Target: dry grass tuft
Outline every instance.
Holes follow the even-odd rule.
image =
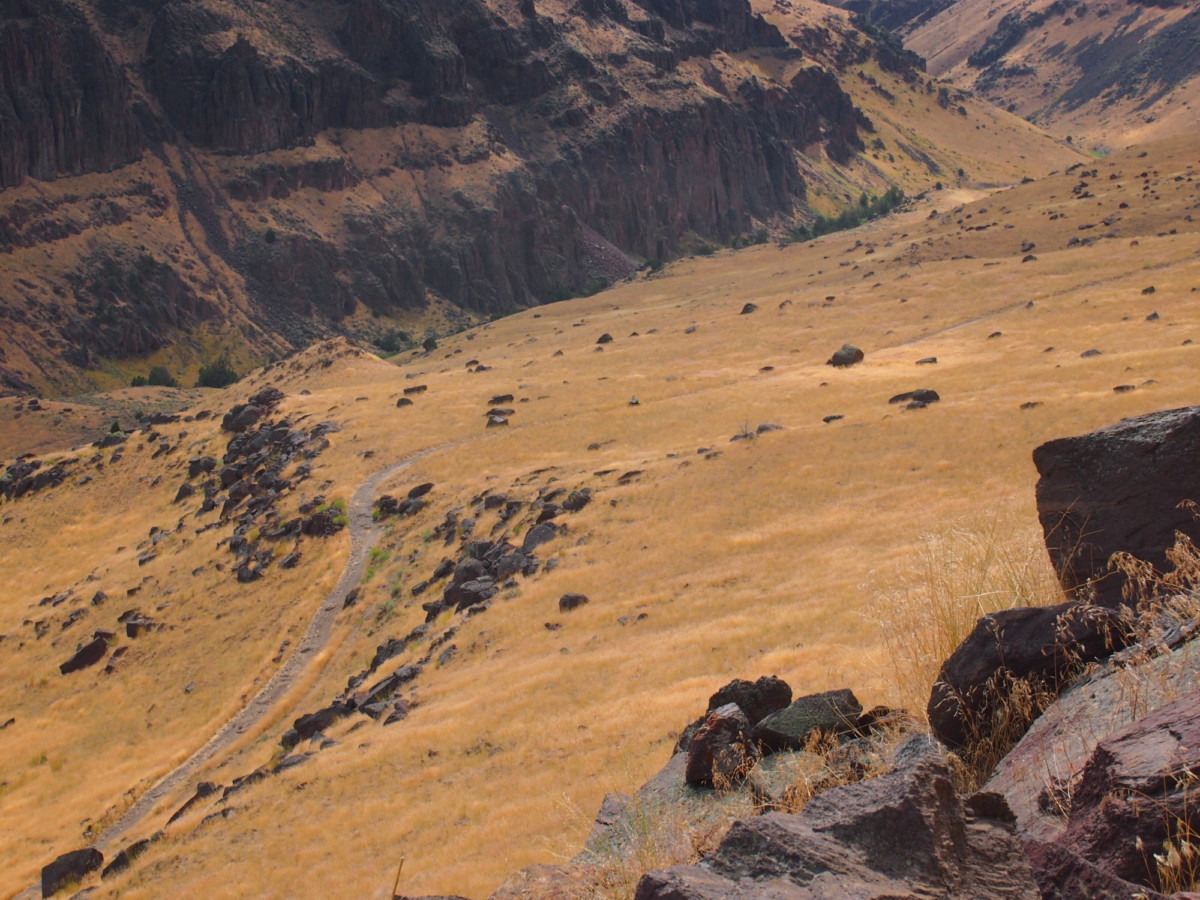
[[[1013,515],[999,511],[984,525],[963,524],[923,535],[914,572],[900,588],[874,605],[868,614],[879,625],[892,667],[898,697],[906,708],[923,711],[942,662],[952,654],[984,615],[1013,607],[1050,605],[1062,601],[1061,590],[1048,560],[1041,535],[1036,526],[1019,524]]]
[[[868,735],[849,744],[840,743],[837,736],[818,731],[809,739],[802,753],[796,755],[790,767],[791,782],[784,788],[780,802],[774,807],[780,811],[792,813],[799,812],[815,797],[831,788],[867,780],[890,772],[893,768],[893,752],[900,743],[918,730],[918,723],[907,716],[901,716],[872,730]]]

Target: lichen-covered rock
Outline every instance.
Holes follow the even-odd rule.
[[[773,751],[802,749],[807,741],[818,731],[832,736],[851,732],[863,710],[853,692],[847,689],[839,689],[798,698],[786,707],[768,715],[754,727],[753,737],[765,750]]]

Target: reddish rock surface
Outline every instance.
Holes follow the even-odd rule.
[[[1036,449],[1033,456],[1040,478],[1036,488],[1038,511],[1050,556],[1065,589],[1084,600],[1093,594],[1098,604],[1114,608],[1125,602],[1121,591],[1126,579],[1108,567],[1110,556],[1121,550],[1162,570],[1169,568],[1165,554],[1174,544],[1176,530],[1200,541],[1200,526],[1190,510],[1178,508],[1181,501],[1200,500],[1200,407],[1190,407],[1135,417],[1085,435],[1049,441]]]

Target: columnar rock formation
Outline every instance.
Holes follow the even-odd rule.
[[[380,313],[424,308],[431,293],[483,316],[554,299],[626,276],[644,259],[666,259],[698,240],[726,242],[768,220],[785,220],[806,208],[800,154],[846,164],[862,148],[870,123],[839,85],[839,68],[885,53],[845,22],[801,50],[742,0],[669,0],[499,3],[494,0],[326,0],[301,10],[262,4],[233,8],[213,2],[20,1],[0,17],[0,252],[13,253],[14,271],[27,264],[19,251],[91,235],[87,251],[57,259],[25,284],[0,285],[0,298],[18,309],[32,363],[44,370],[151,352],[239,310],[243,337],[263,348],[271,333],[301,344],[363,306]],[[106,171],[112,181],[40,190],[32,183]],[[768,81],[738,56],[751,49],[776,60],[781,75]]]

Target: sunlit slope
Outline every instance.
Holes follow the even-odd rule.
[[[406,720],[388,727],[357,715],[326,732],[337,742],[300,765],[179,820],[127,875],[104,881],[99,896],[385,896],[404,856],[403,891],[486,895],[514,868],[575,850],[604,791],[633,788],[667,759],[676,733],[725,679],[777,672],[801,693],[850,685],[865,703],[921,703],[895,694],[871,612],[907,576],[922,533],[1003,514],[1034,529],[1032,448],[1040,442],[1155,409],[1193,403],[1200,262],[1196,256],[1195,144],[1179,142],[1125,154],[991,195],[946,188],[895,217],[804,245],[760,247],[679,262],[656,275],[592,297],[534,310],[442,341],[436,352],[383,362],[336,347],[316,348],[207,400],[218,413],[270,382],[287,393],[279,414],[340,424],[288,505],[310,496],[347,497],[370,472],[429,450],[383,489],[399,496],[424,481],[435,484],[419,514],[388,521],[381,555],[353,604],[340,613],[331,644],[271,720],[215,761],[127,838],[148,837],[203,779],[225,784],[276,757],[279,737],[298,715],[326,706],[385,640],[410,633],[445,582],[414,599],[410,589],[461,548],[437,531],[452,510],[473,521],[476,535],[523,540],[480,500],[486,490],[528,502],[545,488],[591,488],[594,497],[538,555],[558,562],[500,592],[486,613],[439,617],[430,638],[458,626],[406,694],[417,701]],[[244,586],[216,568],[218,529],[193,537],[195,499],[173,507],[181,459],[229,439],[209,420],[177,426],[189,431],[176,458],[138,456],[136,436],[118,464],[0,507],[3,661],[22,676],[0,687],[0,719],[17,719],[0,737],[5,874],[0,891],[17,892],[49,858],[87,842],[82,830],[196,748],[263,675],[331,587],[347,551],[344,534],[305,544],[301,566]],[[57,674],[77,635],[129,605],[176,627],[134,639],[114,673]],[[85,582],[94,569],[108,594],[152,576],[135,598],[111,601],[64,633],[71,600],[45,611],[38,600]],[[171,527],[185,524],[144,567],[133,551],[152,525]],[[823,363],[847,340],[865,351],[864,363],[836,370]],[[938,391],[940,402],[912,411],[888,399],[921,387]],[[485,428],[490,399],[512,393],[508,427]],[[428,637],[379,669],[382,675],[429,652]],[[587,594],[589,604],[562,614],[557,601],[567,591]],[[51,632],[39,641],[25,621],[52,616]],[[732,442],[764,423],[783,427]]]

